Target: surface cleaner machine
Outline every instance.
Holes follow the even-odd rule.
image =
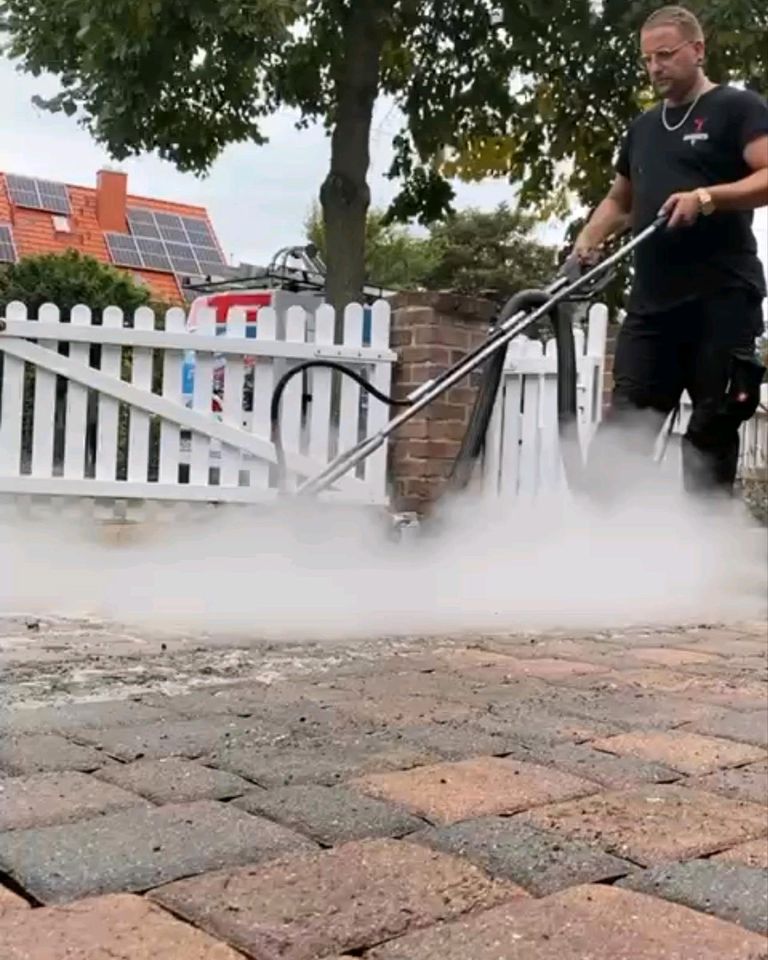
[[[583,460],[577,432],[577,371],[573,322],[573,303],[590,301],[610,282],[616,267],[666,223],[666,216],[659,216],[655,221],[596,265],[583,271],[578,259],[572,257],[563,265],[554,281],[547,288],[520,291],[508,300],[493,323],[487,340],[439,376],[421,385],[402,401],[379,391],[354,369],[336,361],[314,360],[298,364],[281,378],[274,389],[271,405],[272,438],[276,448],[280,490],[285,490],[286,468],[280,434],[280,405],[285,388],[292,378],[311,368],[326,367],[352,378],[371,396],[393,408],[402,408],[376,433],[364,439],[332,460],[321,472],[297,485],[295,495],[313,496],[331,489],[337,481],[381,447],[393,433],[482,364],[487,363],[465,437],[449,478],[448,490],[459,491],[468,485],[474,465],[482,452],[485,436],[502,376],[507,344],[539,320],[550,318],[556,339],[558,370],[558,418],[562,456],[568,482],[572,489],[578,488],[583,471]]]

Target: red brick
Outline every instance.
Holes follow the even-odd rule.
[[[743,710],[760,709],[764,707],[768,696],[768,687],[762,683],[715,677],[704,677],[680,673],[662,669],[646,669],[648,670],[628,671],[617,675],[618,682],[632,687],[675,694],[706,703],[712,703]]]
[[[241,956],[228,946],[175,918],[153,903],[133,895],[117,895],[84,900],[61,907],[38,909],[32,914],[16,911],[4,916],[0,922],[0,956],[5,960],[114,960],[118,957],[128,960],[242,960]]]
[[[587,663],[560,659],[540,658],[528,659],[470,649],[458,651],[443,658],[449,665],[459,670],[462,675],[484,682],[497,683],[509,678],[532,677],[548,680],[566,679],[571,677],[605,672],[605,668],[598,667]]]
[[[711,654],[667,647],[649,647],[634,649],[627,651],[628,656],[634,659],[665,666],[674,667],[715,662],[722,662],[721,658]]]
[[[639,759],[658,762],[688,775],[705,774],[717,769],[736,766],[764,759],[766,755],[762,749],[721,739],[674,730],[628,733],[593,741],[592,746],[596,749],[620,756],[631,756]]]
[[[488,815],[512,814],[539,804],[551,803],[555,800],[586,795],[596,791],[597,786],[586,780],[538,765],[506,759],[487,757],[478,759],[420,767],[409,771],[365,776],[354,781],[357,788],[378,798],[392,801],[435,823],[446,824]]]
[[[738,845],[716,855],[712,859],[730,862],[741,863],[754,868],[768,870],[768,838],[763,838]]]
[[[651,897],[609,887],[588,885],[573,888],[540,900],[512,902],[485,912],[410,935],[392,943],[381,946],[366,954],[366,960],[546,960],[715,960],[766,960],[766,940],[740,927],[679,905]]]
[[[311,856],[287,858],[258,867],[209,874],[168,885],[153,892],[151,897],[178,915],[226,941],[256,960],[316,960],[349,950],[358,951],[402,934],[473,910],[484,909],[526,894],[513,884],[490,880],[481,870],[462,860],[408,842],[377,840],[350,843]]]
[[[8,779],[0,782],[0,831],[26,829],[70,822],[133,807],[151,809],[152,805],[146,800],[136,794],[78,772],[36,774],[28,777]]]
[[[29,908],[29,904],[22,898],[13,893],[5,887],[0,886],[0,918],[12,912],[25,910]]]
[[[735,769],[720,770],[703,777],[690,781],[690,785],[697,789],[719,793],[725,796],[757,803],[768,803],[768,762],[764,761],[760,763],[751,764]]]
[[[651,785],[633,790],[608,792],[582,799],[544,806],[520,815],[526,821],[596,845],[609,852],[644,865],[700,857],[723,849],[727,846],[768,835],[768,820],[762,807],[672,785]]]

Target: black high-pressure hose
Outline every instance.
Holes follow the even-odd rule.
[[[354,369],[337,361],[323,360],[312,360],[298,364],[282,376],[275,387],[270,406],[270,417],[272,441],[275,447],[278,476],[278,488],[283,489],[286,472],[285,456],[280,427],[280,408],[282,397],[291,379],[309,369],[320,368],[335,370],[349,377],[374,398],[392,407],[408,407],[411,401],[395,399],[379,390],[371,384]]]

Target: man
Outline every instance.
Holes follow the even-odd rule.
[[[637,248],[628,310],[617,340],[612,408],[595,443],[593,464],[598,482],[628,457],[648,458],[665,419],[677,407],[683,390],[689,393],[694,408],[683,442],[684,488],[695,493],[732,492],[737,469],[740,425],[756,411],[763,369],[755,355],[755,341],[763,330],[762,303],[767,288],[752,226],[753,210],[768,205],[768,103],[755,93],[711,82],[704,71],[705,43],[701,25],[694,15],[680,6],[666,6],[649,17],[640,32],[641,59],[662,102],[635,119],[621,144],[613,185],[575,242],[575,252],[584,263],[594,263],[605,240],[629,226],[637,234],[664,211],[668,223]]]

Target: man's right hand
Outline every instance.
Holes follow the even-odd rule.
[[[582,264],[586,266],[594,266],[600,261],[602,254],[602,244],[596,244],[588,234],[582,233],[576,240],[573,250],[573,255],[577,257]]]

